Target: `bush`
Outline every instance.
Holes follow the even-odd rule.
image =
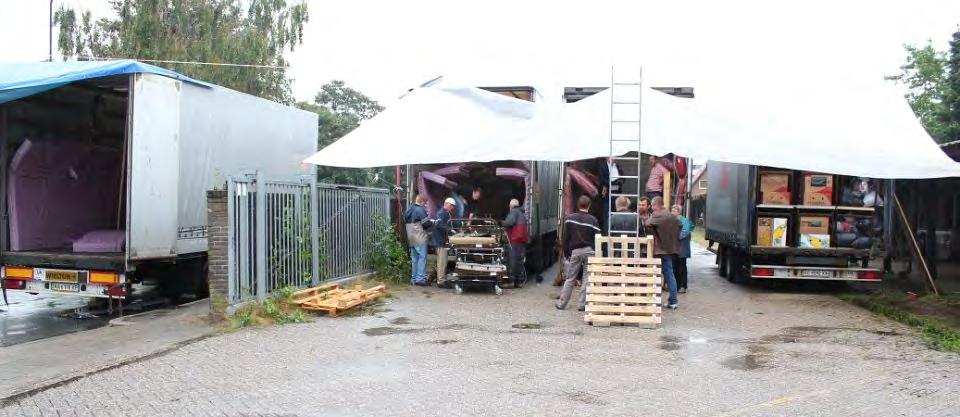
[[[251,326],[266,326],[278,324],[301,323],[310,321],[309,317],[305,312],[292,302],[292,294],[297,290],[291,286],[280,289],[261,301],[247,303],[235,312],[231,319],[231,327],[236,328]]]
[[[370,261],[370,265],[376,277],[385,281],[397,283],[405,283],[410,272],[411,264],[408,252],[398,239],[394,227],[386,216],[373,216],[373,229],[366,244],[367,252],[367,257]]]

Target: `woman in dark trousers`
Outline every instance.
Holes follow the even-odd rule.
[[[679,250],[674,259],[674,266],[678,289],[678,293],[687,293],[688,273],[686,262],[691,255],[691,235],[694,228],[694,224],[682,214],[682,209],[678,204],[671,207],[671,213],[676,216],[681,225],[681,231],[679,237]]]

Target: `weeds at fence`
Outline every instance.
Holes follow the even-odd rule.
[[[293,287],[285,287],[279,289],[269,296],[258,302],[249,302],[237,310],[230,318],[230,327],[236,329],[251,326],[265,326],[307,322],[312,321],[311,317],[292,302],[292,294],[297,290]]]
[[[407,282],[406,278],[409,273],[411,266],[410,258],[406,250],[397,237],[394,227],[386,216],[376,215],[371,218],[373,226],[366,245],[367,257],[370,261],[370,265],[376,278],[385,281],[397,284],[402,284]]]
[[[840,294],[840,298],[866,309],[917,329],[924,337],[930,347],[937,350],[948,352],[960,353],[960,329],[955,328],[946,323],[943,318],[909,311],[903,307],[902,300],[882,295],[850,294]]]

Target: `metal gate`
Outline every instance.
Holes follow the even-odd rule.
[[[373,228],[373,216],[388,216],[389,194],[387,190],[326,185],[317,185],[312,175],[286,181],[267,180],[259,173],[228,178],[228,289],[229,303],[233,304],[253,298],[261,298],[280,288],[307,286],[369,272],[365,244]]]

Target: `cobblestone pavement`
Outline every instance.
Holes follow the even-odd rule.
[[[577,310],[557,311],[552,307],[556,288],[547,286],[510,290],[500,297],[489,294],[456,295],[436,288],[401,291],[375,316],[318,320],[314,323],[247,330],[202,340],[165,355],[105,371],[5,403],[0,415],[19,416],[506,416],[664,415],[669,416],[960,416],[960,356],[928,350],[911,330],[846,304],[825,293],[779,292],[733,285],[716,276],[711,257],[701,254],[692,261],[691,293],[681,296],[681,310],[665,312],[665,326],[657,331],[623,327],[595,328],[584,325]]]

